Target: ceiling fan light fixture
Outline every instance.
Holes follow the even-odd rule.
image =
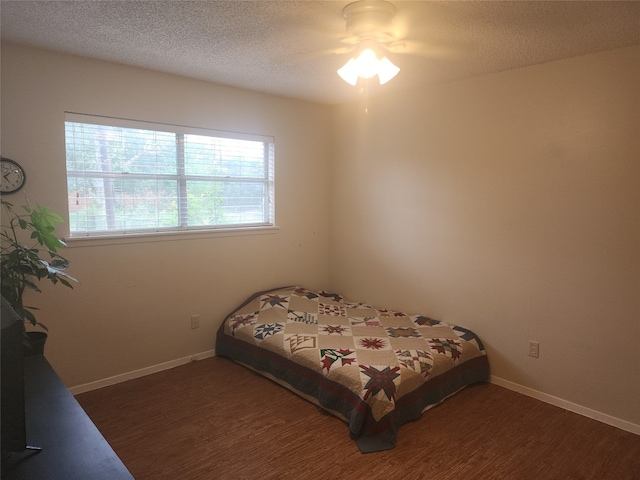
[[[355,58],[351,58],[344,66],[340,68],[337,72],[342,79],[346,82],[353,86],[357,85],[358,73],[357,66],[357,62]]]
[[[373,49],[369,48],[364,48],[357,56],[352,58],[341,68],[337,72],[341,78],[351,85],[355,86],[358,78],[363,78],[367,79],[378,75],[380,84],[385,84],[390,80],[401,70],[386,57],[379,58]]]
[[[375,76],[378,72],[378,58],[376,54],[371,48],[366,48],[362,50],[356,59],[356,67],[358,72],[358,76],[362,78],[371,78]]]
[[[378,63],[378,77],[381,85],[386,83],[397,75],[400,69],[387,58],[383,57]]]

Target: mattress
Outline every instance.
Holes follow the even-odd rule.
[[[226,318],[218,331],[216,341],[216,355],[227,357],[273,380],[347,422],[350,435],[363,453],[395,448],[398,428],[404,423],[417,419],[426,410],[470,384],[489,380],[489,365],[485,349],[477,335],[465,328],[433,319],[423,315],[406,313],[359,302],[345,300],[341,295],[324,291],[315,291],[298,285],[253,293]]]

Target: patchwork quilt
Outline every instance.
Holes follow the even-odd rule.
[[[489,380],[489,368],[486,352],[480,339],[471,331],[420,315],[412,315],[363,303],[346,301],[341,295],[296,286],[255,293],[226,318],[217,335],[215,354],[229,358],[263,374],[341,418],[348,424],[351,435],[363,453],[395,448],[397,430],[400,425],[418,418],[422,412],[469,384]]]

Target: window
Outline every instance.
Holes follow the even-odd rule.
[[[137,233],[163,233],[191,230],[274,226],[274,145],[272,137],[231,133],[195,128],[67,113],[65,117],[66,158],[69,203],[70,237],[114,235]]]

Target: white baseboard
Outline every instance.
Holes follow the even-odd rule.
[[[207,351],[155,365],[110,377],[100,380],[68,388],[74,396],[75,395],[112,385],[126,381],[166,370],[195,361],[215,356],[215,350]]]
[[[546,394],[541,392],[498,377],[491,375],[490,382],[494,384],[539,400],[544,402],[604,423],[638,435],[640,435],[640,425],[635,424],[585,407],[551,395]]]

